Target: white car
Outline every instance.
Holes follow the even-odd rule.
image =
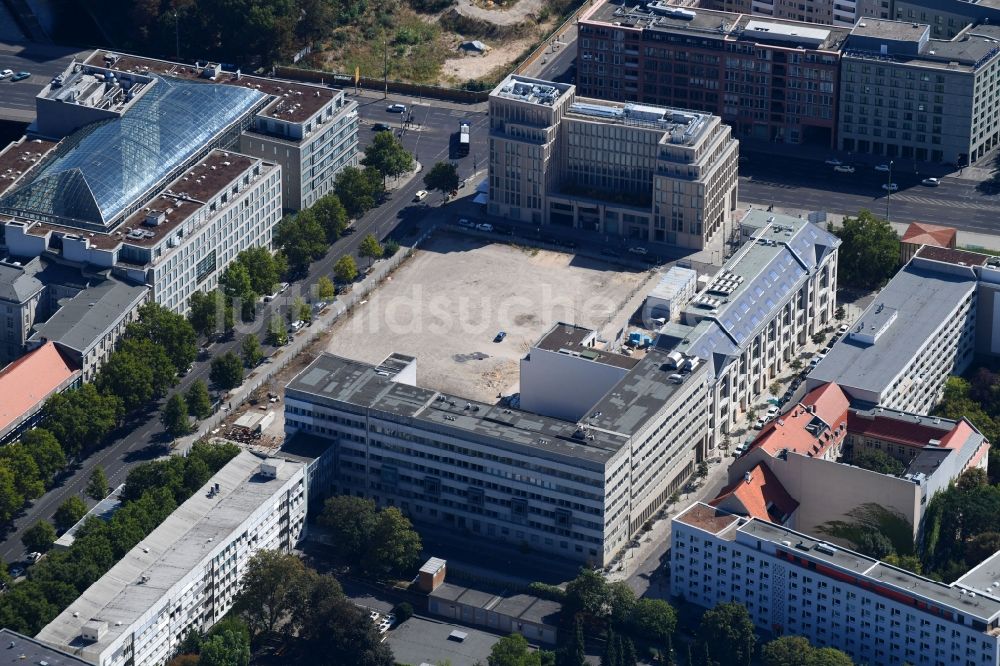
[[[852,174],[855,173],[855,169],[853,166],[845,165],[838,165],[834,167],[834,172],[844,173],[848,173]]]
[[[895,192],[899,190],[898,184],[894,183],[885,183],[881,186],[884,191],[890,192]]]
[[[940,185],[941,181],[937,178],[933,177],[923,179],[921,182],[923,186],[936,187]]]
[[[887,164],[879,164],[874,167],[874,170],[878,172],[889,172],[891,167]]]
[[[0,80],[6,79],[12,77],[14,73],[13,72],[13,71],[9,69],[5,69],[1,71],[0,72]]]
[[[458,220],[458,225],[462,227],[469,228],[474,228],[475,226],[473,222],[466,218],[462,218]]]
[[[292,322],[290,326],[292,332],[296,332],[300,330],[305,325],[304,321],[300,320],[295,320],[297,321]]]
[[[646,248],[639,246],[629,248],[628,252],[638,255],[646,255],[647,253]]]
[[[849,329],[849,325],[845,324],[842,324],[838,329],[838,334],[842,335],[846,333]]]
[[[476,225],[476,229],[480,231],[487,232],[493,232],[493,225],[489,223],[481,223]]]
[[[826,166],[827,165],[832,166],[839,166],[843,163],[838,159],[834,158],[830,158],[825,161]]]
[[[428,192],[424,190],[420,190],[415,193],[414,200],[416,202],[422,202],[428,196]]]

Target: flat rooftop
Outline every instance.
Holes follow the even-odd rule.
[[[665,3],[647,3],[634,5],[616,0],[604,0],[583,15],[581,21],[607,24],[640,30],[687,33],[718,41],[742,41],[788,48],[802,47],[809,49],[837,52],[850,33],[850,28],[822,25],[777,18],[698,8],[681,8]]]
[[[49,666],[92,666],[89,662],[67,653],[53,648],[31,637],[25,636],[6,628],[0,628],[0,666],[36,666],[42,664]]]
[[[695,528],[717,535],[733,525],[746,520],[736,515],[702,502],[695,502],[674,518],[674,520]]]
[[[431,592],[429,596],[502,614],[520,620],[540,624],[557,625],[562,603],[541,599],[533,595],[519,594],[510,595],[503,589],[475,589],[445,582]]]
[[[214,78],[205,77],[208,64],[190,65],[134,55],[126,55],[99,50],[93,52],[85,62],[94,65],[105,66],[112,61],[115,69],[143,74],[152,73],[184,79],[249,87],[274,97],[261,114],[285,121],[299,123],[306,121],[338,95],[339,91],[328,87],[278,80],[226,71]],[[113,57],[109,60],[105,57],[109,55]]]
[[[88,654],[98,654],[134,628],[133,624],[157,606],[185,577],[224,548],[235,531],[270,499],[302,466],[291,461],[279,466],[277,478],[269,479],[258,474],[262,459],[242,451],[211,478],[207,484],[184,503],[38,634],[37,639],[53,646],[74,651],[86,648]],[[107,622],[107,631],[101,640],[93,644],[82,643],[80,634],[84,624],[92,621]],[[220,491],[211,498],[205,490],[213,483],[219,483]]]
[[[596,332],[588,328],[559,322],[533,346],[547,351],[567,353],[585,358],[594,362],[626,369],[634,368],[638,364],[639,359],[600,349],[589,343],[596,338]]]
[[[492,405],[394,381],[383,373],[378,373],[374,365],[324,353],[291,381],[286,388],[286,399],[294,398],[294,392],[328,401],[360,407],[412,420],[436,431],[458,431],[462,437],[474,436],[489,439],[497,446],[517,447],[604,465],[628,440],[623,436],[597,431],[585,436],[576,424],[519,410]]]
[[[929,25],[919,23],[867,17],[860,21],[850,30],[850,34],[862,37],[868,37],[894,41],[917,41],[926,37],[929,32]]]
[[[554,82],[511,74],[495,88],[491,95],[494,96],[542,106],[553,106],[565,94],[572,90],[574,86]]]
[[[57,312],[45,322],[36,326],[30,340],[47,340],[82,353],[94,346],[126,313],[131,311],[145,296],[150,288],[144,285],[133,285],[110,278],[103,282],[85,289],[61,306]]]
[[[889,588],[887,592],[908,598],[919,599],[974,617],[988,623],[1000,616],[1000,600],[984,596],[968,597],[960,587],[937,582],[846,549],[813,538],[785,527],[757,519],[751,519],[737,529],[737,540],[749,544],[756,544],[757,540],[768,541],[779,550],[800,557],[836,567],[857,577],[870,589],[878,593],[880,587]]]
[[[990,595],[994,597],[1000,596],[1000,551],[998,551],[955,581],[954,585],[981,593]]]
[[[633,103],[619,103],[598,99],[578,97],[565,111],[566,117],[588,120],[597,122],[641,127],[661,132],[665,135],[668,143],[676,145],[695,145],[708,129],[712,115],[703,112]]]
[[[0,151],[0,195],[20,181],[29,170],[37,164],[57,145],[55,142],[38,139],[28,140],[25,136],[17,141],[13,142]]]
[[[856,400],[865,399],[854,393],[861,390],[879,396],[891,385],[902,370],[915,358],[922,347],[961,301],[975,292],[977,281],[970,269],[968,276],[939,272],[909,264],[897,273],[858,320],[860,326],[866,326],[871,317],[877,317],[876,312],[880,305],[895,310],[895,319],[882,332],[873,344],[853,339],[850,333],[840,338],[831,350],[807,376],[812,381],[837,383]]]
[[[915,66],[953,71],[973,72],[985,63],[1000,56],[997,46],[997,41],[1000,37],[1000,26],[988,24],[981,24],[972,28],[967,28],[950,40],[929,39],[918,53],[889,53],[885,55],[864,50],[853,49],[849,43],[843,54],[844,58],[893,62]],[[879,20],[866,19],[865,24],[875,23],[867,28],[870,32],[868,36],[874,38],[878,37]],[[895,25],[901,22],[882,20],[880,26]],[[911,23],[903,23],[915,31],[926,27],[918,24],[918,28],[913,28]],[[905,27],[891,28],[900,33],[907,31]]]

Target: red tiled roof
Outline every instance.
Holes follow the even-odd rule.
[[[951,248],[955,247],[957,233],[954,228],[918,222],[913,222],[908,227],[900,242]]]
[[[942,440],[950,434],[950,429],[946,427],[937,427],[909,420],[897,414],[893,417],[882,416],[877,414],[872,416],[851,412],[849,416],[848,429],[852,435],[864,435],[913,447],[923,447],[928,445],[930,440]],[[965,435],[966,439],[971,433],[970,429]]]
[[[773,457],[785,450],[812,457],[819,456],[834,443],[843,439],[844,431],[837,433],[839,427],[846,422],[849,405],[849,401],[838,384],[829,383],[815,389],[804,397],[801,403],[766,425],[754,441],[751,447],[760,447]],[[821,433],[819,438],[806,428],[812,421],[816,416],[830,427]]]
[[[761,463],[752,468],[744,477],[722,491],[710,504],[716,507],[730,498],[737,500],[747,515],[771,522],[782,523],[800,504],[791,497],[768,467]]]
[[[74,376],[79,371],[59,351],[53,342],[49,342],[0,370],[0,432],[3,432],[25,414],[32,411]]]

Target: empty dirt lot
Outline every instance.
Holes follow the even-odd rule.
[[[565,254],[500,245],[457,234],[439,233],[370,296],[368,301],[334,326],[328,352],[377,364],[393,351],[416,356],[419,385],[487,402],[517,390],[518,363],[535,341],[556,322],[563,321],[599,328],[605,325],[638,286],[649,278],[647,272],[623,273],[601,262]],[[501,343],[492,340],[501,329],[508,334]]]

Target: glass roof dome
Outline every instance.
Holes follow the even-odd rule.
[[[210,84],[157,77],[155,83],[121,117],[97,122],[82,128],[65,139],[31,181],[0,199],[0,211],[36,219],[46,219],[76,226],[106,228],[133,203],[159,184],[177,168],[201,152],[208,143],[251,110],[267,95],[256,90],[234,85]]]

